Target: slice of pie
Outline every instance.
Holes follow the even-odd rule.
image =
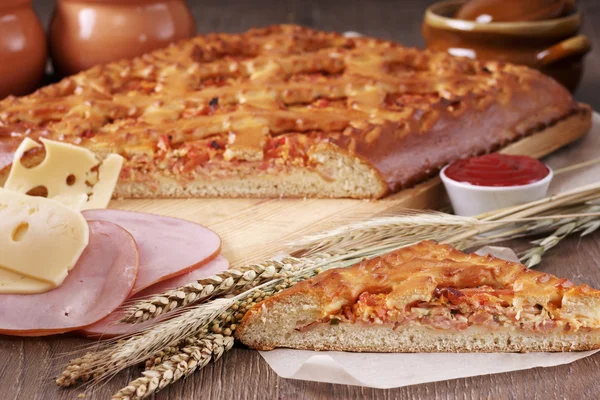
[[[378,198],[424,180],[455,159],[490,152],[536,132],[584,133],[590,128],[591,114],[589,107],[578,104],[560,84],[533,69],[496,62],[483,62],[404,47],[396,43],[364,37],[354,38],[292,25],[282,25],[256,29],[240,34],[210,34],[179,43],[134,59],[98,66],[21,98],[9,97],[0,102],[0,186],[5,180],[16,148],[24,137],[46,137],[87,147],[101,156],[111,153],[123,154],[125,161],[114,196],[135,198],[224,196],[233,197],[331,197]],[[34,163],[43,157],[32,153],[22,163]]]
[[[284,347],[302,349],[368,352],[513,352],[586,350],[600,348],[600,292],[586,285],[578,286],[567,280],[529,269],[520,264],[486,256],[463,253],[449,246],[428,241],[343,269],[329,270],[278,294],[253,307],[245,316],[235,334],[245,345],[262,350]]]

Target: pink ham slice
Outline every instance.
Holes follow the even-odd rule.
[[[60,287],[44,293],[29,295],[0,294],[0,334],[7,334],[25,336],[41,336],[72,331],[91,324],[104,318],[120,306],[130,295],[135,283],[138,270],[138,249],[132,236],[120,226],[109,222],[93,221],[89,223],[90,233],[89,243],[75,266]]]
[[[131,233],[138,245],[140,256],[140,270],[132,293],[136,293],[160,281],[186,273],[213,259],[219,254],[221,247],[220,237],[212,231],[200,225],[180,219],[135,212],[107,209],[85,210],[83,214],[87,220],[100,220],[115,223]]]
[[[183,275],[165,280],[147,288],[133,296],[131,300],[162,293],[168,290],[177,288],[191,282],[206,278],[219,273],[227,269],[229,265],[228,261],[222,256],[218,256],[217,258],[205,265]],[[152,322],[147,322],[133,325],[129,324],[117,323],[125,314],[124,309],[119,309],[114,312],[104,319],[79,331],[85,336],[92,338],[99,338],[106,339],[121,335],[127,334],[149,326]],[[170,315],[166,314],[167,318]]]

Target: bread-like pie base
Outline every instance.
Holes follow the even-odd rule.
[[[309,168],[292,166],[286,167],[282,170],[262,170],[246,165],[229,176],[222,173],[217,177],[198,175],[193,180],[177,179],[158,172],[142,175],[140,180],[123,179],[118,183],[114,196],[118,198],[154,198],[225,197],[306,197],[339,198],[380,198],[387,192],[387,185],[376,170],[359,158],[334,150],[326,149],[312,154],[313,167]]]
[[[251,324],[244,324],[237,334],[247,346],[259,350],[270,350],[280,347],[299,349],[362,352],[541,352],[584,351],[600,347],[600,330],[569,332],[558,330],[543,333],[527,332],[514,327],[508,327],[489,330],[476,326],[471,326],[462,331],[442,330],[413,323],[398,326],[342,322],[336,325],[328,323],[320,323],[305,331],[296,329],[296,321],[310,321],[318,318],[319,302],[309,296],[296,295],[288,298],[283,302],[273,303],[269,308],[263,308],[262,318],[253,318]]]

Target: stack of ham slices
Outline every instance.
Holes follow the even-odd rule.
[[[75,331],[89,337],[106,338],[129,333],[135,326],[118,322],[123,315],[122,305],[126,300],[157,294],[221,272],[228,268],[228,261],[220,255],[221,241],[218,235],[205,227],[179,219],[133,212],[104,209],[96,209],[82,212],[89,225],[89,243],[62,285],[52,290],[37,294],[0,294],[0,334],[23,336],[41,336]]]

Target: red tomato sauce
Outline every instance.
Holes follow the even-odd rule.
[[[456,181],[468,183],[479,186],[490,186],[495,187],[524,185],[536,182],[546,177],[549,173],[549,169],[542,163],[536,159],[528,156],[505,155],[497,153],[455,161],[444,172],[447,177]]]

